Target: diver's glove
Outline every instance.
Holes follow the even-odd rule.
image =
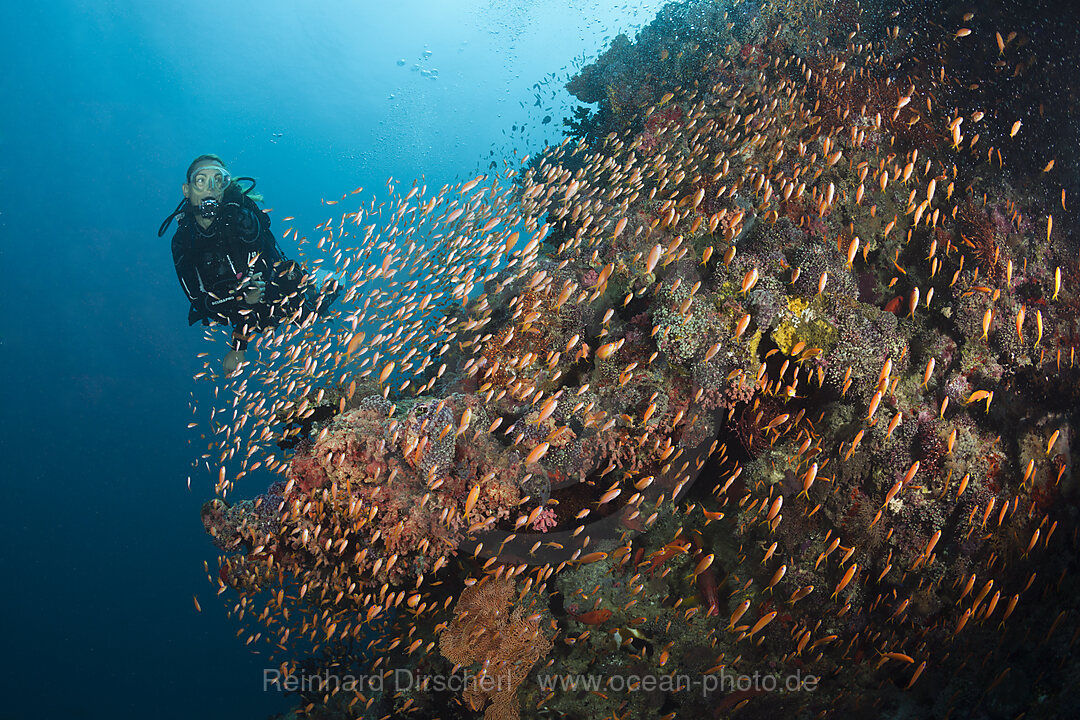
[[[331,306],[341,293],[341,286],[338,281],[331,279],[319,297],[316,312],[321,316],[327,314]]]
[[[223,370],[226,375],[231,375],[244,363],[245,357],[245,350],[232,349],[226,354],[223,360]]]
[[[329,308],[341,293],[342,283],[332,274],[320,268],[313,271],[315,283],[313,284],[320,289],[312,294],[315,304],[315,312],[322,317],[329,312]]]
[[[242,294],[244,302],[251,306],[259,303],[263,300],[266,284],[262,279],[261,273],[257,273],[240,284],[239,290]]]

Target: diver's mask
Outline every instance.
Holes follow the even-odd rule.
[[[189,178],[189,183],[196,189],[201,192],[209,191],[216,193],[222,192],[231,183],[231,177],[227,170],[220,166],[216,165],[211,165],[198,168],[196,172]]]

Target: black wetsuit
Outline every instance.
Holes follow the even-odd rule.
[[[270,230],[270,218],[246,195],[231,185],[225,192],[218,215],[206,230],[199,226],[191,209],[180,217],[177,230],[172,239],[172,252],[178,278],[191,305],[188,318],[190,324],[224,323],[234,327],[234,348],[245,349],[250,332],[273,327],[308,306],[313,310],[317,304],[313,289],[309,289],[310,300],[301,288],[305,273],[299,264],[286,258]],[[254,305],[244,302],[241,284],[259,272],[266,285],[262,301]]]

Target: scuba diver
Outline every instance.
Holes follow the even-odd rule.
[[[188,325],[220,323],[231,325],[233,331],[230,351],[224,356],[223,365],[226,375],[233,373],[244,361],[247,344],[253,333],[277,326],[283,320],[303,323],[312,313],[323,315],[337,296],[341,285],[326,273],[306,274],[303,267],[283,254],[270,230],[270,217],[255,204],[262,196],[252,193],[256,182],[251,178],[232,178],[221,159],[215,155],[200,155],[190,164],[182,190],[184,199],[160,227],[158,235],[163,236],[172,220],[179,217],[178,226],[172,240],[172,252],[177,276],[190,304]],[[251,184],[242,189],[240,182]]]

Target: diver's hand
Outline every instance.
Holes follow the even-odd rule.
[[[245,352],[242,350],[232,350],[226,354],[223,361],[223,370],[226,375],[232,375],[237,369],[245,360]]]
[[[243,294],[244,302],[250,305],[254,305],[260,303],[264,296],[266,284],[261,278],[261,273],[257,273],[240,285],[240,290]]]

